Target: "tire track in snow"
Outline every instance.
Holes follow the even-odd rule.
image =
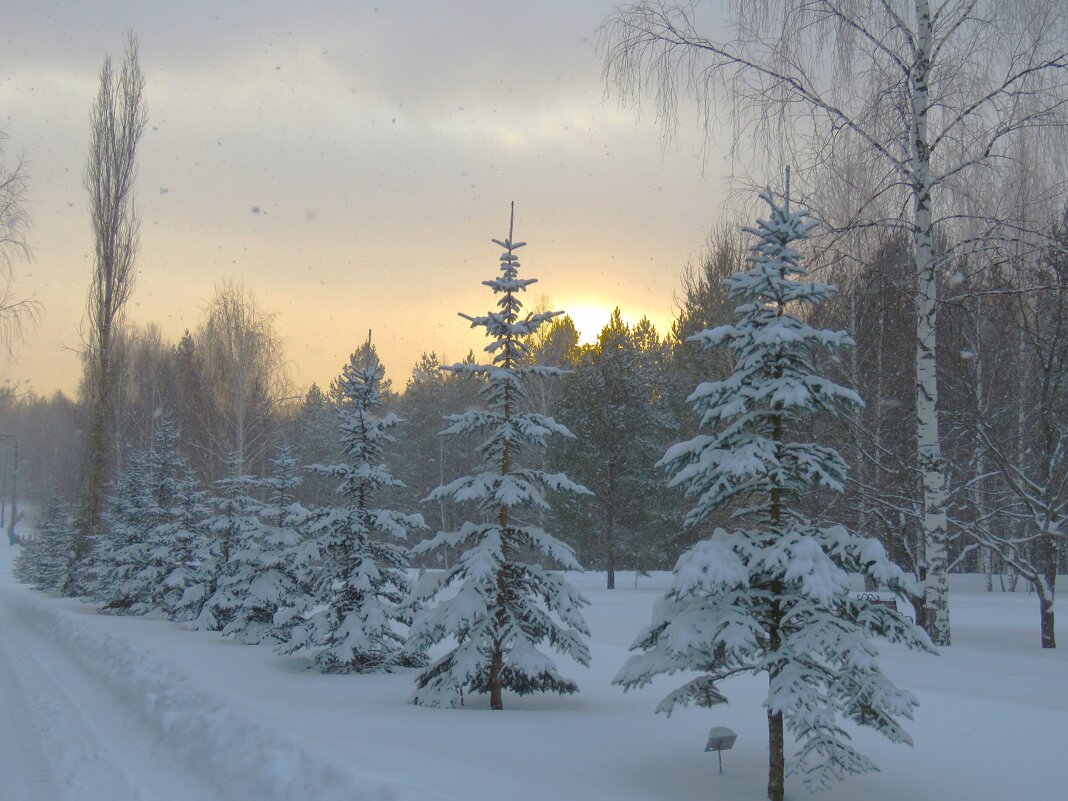
[[[10,638],[4,630],[4,636],[0,636],[0,799],[7,801],[55,801],[60,795],[50,764],[41,745],[36,723],[30,712],[31,706],[7,654]]]
[[[127,713],[108,690],[93,679],[61,648],[24,624],[6,604],[0,604],[0,656],[0,680],[7,686],[16,723],[4,727],[31,752],[19,762],[4,766],[16,782],[28,788],[10,796],[19,801],[56,801],[61,798],[79,801],[211,801],[218,796],[170,754],[162,743]],[[18,749],[3,749],[11,754],[19,754]],[[4,791],[0,796],[5,801],[10,797]]]

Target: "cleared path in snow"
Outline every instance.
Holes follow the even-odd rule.
[[[167,622],[98,616],[91,607],[74,600],[52,598],[15,584],[8,570],[13,553],[0,547],[0,801],[402,801],[443,801],[433,789],[412,785],[405,773],[383,772],[343,751],[310,746],[305,738],[291,736],[289,720],[273,726],[258,714],[260,706],[283,701],[301,682],[292,683],[267,699],[220,692],[218,670],[226,670],[227,660],[178,660],[151,637],[142,644],[133,633],[163,635],[165,644],[178,635],[183,644],[220,647],[231,656],[254,657],[258,654],[200,633],[184,632]],[[287,706],[294,717],[308,717],[308,711],[300,704]]]
[[[25,623],[13,608],[7,592],[0,592],[0,796],[5,801],[215,801],[218,797],[202,780],[174,759],[174,755],[118,702],[108,688],[99,684],[64,650]]]
[[[0,798],[10,801],[51,801],[61,796],[37,731],[38,727],[30,711],[35,701],[28,693],[7,654],[10,628],[7,624],[8,615],[4,615],[3,635],[0,639]]]

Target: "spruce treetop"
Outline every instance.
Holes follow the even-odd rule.
[[[792,245],[807,238],[815,223],[807,220],[808,214],[777,204],[769,191],[760,196],[771,206],[771,216],[744,230],[758,238],[747,258],[749,270],[733,274],[725,283],[735,307],[736,322],[706,330],[687,338],[707,349],[725,345],[734,359],[734,372],[725,380],[702,382],[688,398],[704,426],[717,430],[671,447],[659,464],[674,471],[671,485],[685,487],[687,496],[699,499],[685,520],[688,527],[699,524],[714,510],[731,499],[778,490],[781,500],[806,490],[813,483],[839,492],[843,487],[847,467],[835,451],[812,443],[782,441],[786,424],[820,410],[837,415],[843,407],[863,405],[856,392],[819,375],[812,357],[818,347],[833,349],[854,344],[848,333],[814,328],[799,313],[820,304],[837,289],[831,284],[804,280],[803,254]],[[770,501],[749,511],[770,511]]]

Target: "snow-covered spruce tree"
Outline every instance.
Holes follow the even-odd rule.
[[[254,542],[238,548],[233,554],[233,562],[241,564],[242,569],[227,586],[233,599],[229,620],[222,629],[223,634],[253,645],[276,636],[274,617],[278,610],[290,604],[300,595],[299,582],[294,570],[294,553],[302,538],[298,528],[309,514],[294,498],[294,491],[302,482],[290,447],[280,447],[274,459],[270,460],[271,474],[256,483],[264,492],[265,501],[257,505],[258,522]]]
[[[206,508],[186,460],[177,449],[179,432],[169,415],[159,419],[149,450],[131,452],[111,500],[108,515],[110,532],[96,537],[88,558],[81,581],[85,589],[100,605],[100,612],[175,617],[181,601],[191,602],[186,590],[196,584],[207,541],[203,535],[202,523]],[[198,614],[203,599],[195,605]]]
[[[888,558],[879,542],[855,536],[841,526],[813,522],[800,510],[800,495],[820,488],[841,492],[847,467],[835,450],[802,440],[809,415],[861,405],[859,395],[816,374],[812,357],[817,348],[838,348],[853,345],[847,333],[812,328],[803,313],[835,292],[833,285],[807,281],[795,242],[805,239],[814,223],[776,203],[770,192],[761,196],[771,206],[771,216],[746,232],[758,237],[748,257],[749,269],[726,279],[738,322],[703,331],[691,338],[706,348],[727,346],[735,359],[730,378],[700,384],[689,399],[708,432],[670,447],[660,463],[696,503],[685,521],[689,528],[702,523],[713,510],[730,504],[736,523],[729,532],[721,528],[683,554],[675,567],[672,585],[632,647],[635,651],[614,680],[628,690],[646,685],[657,675],[694,671],[700,674],[666,696],[656,710],[669,715],[677,704],[715,705],[726,701],[720,684],[734,675],[768,673],[769,689],[766,706],[770,745],[769,799],[782,801],[784,790],[784,726],[799,744],[789,771],[800,773],[810,788],[824,788],[848,775],[877,768],[853,748],[838,716],[872,727],[894,742],[912,742],[897,720],[911,717],[917,700],[893,685],[879,670],[873,634],[920,649],[931,648],[927,636],[896,611],[850,597],[850,573],[861,574],[890,589],[906,593],[909,579]]]
[[[229,624],[235,620],[248,586],[254,577],[261,549],[259,522],[260,503],[249,494],[258,483],[254,477],[240,472],[244,465],[236,458],[230,458],[228,476],[214,482],[218,495],[209,500],[214,512],[205,525],[211,541],[210,554],[201,571],[206,588],[207,598],[194,623],[195,627],[215,631],[224,631]]]
[[[375,672],[424,664],[422,656],[405,648],[404,628],[409,615],[403,605],[409,594],[407,550],[402,544],[413,530],[425,527],[421,516],[373,506],[377,494],[388,488],[401,486],[382,459],[385,445],[394,439],[388,432],[401,421],[395,414],[377,415],[384,369],[370,341],[345,366],[338,382],[340,435],[345,462],[328,466],[314,465],[311,469],[334,480],[342,504],[313,515],[305,527],[309,538],[297,549],[296,567],[309,591],[291,607],[280,611],[275,618],[285,636],[280,652],[311,655],[323,672]]]
[[[157,600],[159,611],[170,619],[181,622],[194,621],[199,617],[210,594],[211,582],[218,564],[216,543],[207,530],[207,520],[210,510],[205,501],[205,492],[199,489],[190,472],[183,472],[177,486],[177,493],[167,520],[152,530],[151,535],[156,552],[162,557],[156,569],[165,574],[163,581],[164,588]]]
[[[132,555],[142,560],[127,583],[130,613],[186,621],[197,617],[207,596],[202,575],[209,543],[204,531],[204,522],[208,511],[203,496],[187,461],[177,448],[180,431],[168,415],[159,420],[144,466],[149,503],[140,513],[149,525],[142,541],[132,549]]]
[[[549,509],[543,491],[590,493],[561,473],[552,474],[523,466],[522,447],[530,445],[543,449],[550,434],[572,436],[565,426],[542,414],[522,413],[525,376],[559,376],[560,368],[528,364],[525,339],[561,311],[521,315],[522,304],[517,296],[537,279],[519,279],[517,249],[526,244],[512,240],[514,208],[507,240],[491,240],[505,250],[500,259],[500,275],[484,283],[498,296],[497,309],[477,318],[461,314],[493,339],[485,350],[493,356],[490,364],[461,363],[445,368],[456,374],[481,377],[485,408],[446,417],[451,423],[443,435],[479,434],[487,437],[478,448],[483,471],[438,487],[426,500],[475,501],[481,517],[464,523],[457,531],[439,532],[413,549],[415,555],[456,547],[464,548],[457,562],[420,588],[416,602],[438,602],[416,614],[411,631],[411,645],[421,650],[450,637],[457,643],[418,677],[412,703],[436,706],[461,705],[465,693],[489,693],[491,709],[503,709],[503,689],[522,694],[548,691],[573,694],[577,684],[559,674],[553,661],[538,649],[544,642],[582,664],[588,664],[587,628],[580,609],[588,602],[548,565],[580,570],[571,548],[532,523],[538,511]],[[438,594],[453,587],[456,595],[442,598]]]
[[[81,583],[83,591],[99,604],[99,612],[126,614],[134,602],[135,578],[144,565],[148,533],[158,520],[155,503],[150,488],[150,477],[148,471],[149,452],[136,450],[128,455],[114,490],[109,499],[109,507],[106,515],[108,531],[93,538],[93,545],[83,566]]]
[[[29,538],[21,545],[20,550],[13,563],[12,570],[13,576],[22,583],[36,587],[41,553],[43,549],[38,537],[34,536]]]
[[[264,494],[264,500],[260,507],[259,514],[263,521],[272,521],[274,525],[281,527],[289,515],[290,508],[296,501],[296,492],[303,482],[292,447],[287,445],[278,447],[274,458],[269,460],[270,468],[269,474],[258,482]]]
[[[23,545],[13,567],[14,574],[17,579],[38,589],[63,595],[68,594],[72,588],[76,561],[77,534],[72,522],[70,509],[60,498],[53,496],[46,505],[42,517],[37,523],[35,535]]]

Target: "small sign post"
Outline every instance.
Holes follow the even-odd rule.
[[[896,595],[894,593],[874,591],[850,592],[850,597],[857,600],[861,600],[875,605],[886,606],[897,611],[898,607]]]
[[[719,773],[723,774],[722,765],[722,753],[723,751],[732,749],[737,738],[737,734],[732,730],[726,727],[718,726],[710,730],[705,750],[706,752],[713,751],[717,752],[719,760]]]

